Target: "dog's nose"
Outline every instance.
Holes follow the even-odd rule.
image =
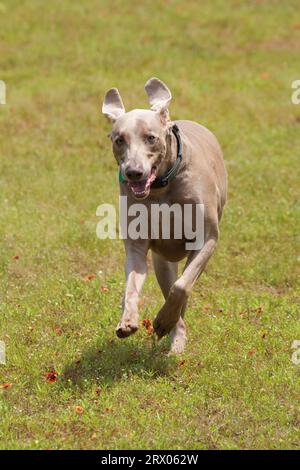
[[[132,181],[134,181],[138,180],[142,177],[143,173],[142,171],[135,169],[131,168],[127,168],[129,169],[126,169],[125,174],[128,179]]]

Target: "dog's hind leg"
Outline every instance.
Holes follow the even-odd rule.
[[[191,252],[188,258],[187,265],[181,277],[179,277],[172,287],[164,305],[159,312],[153,323],[154,328],[159,339],[173,330],[182,314],[182,309],[188,298],[197,279],[203,271],[216,246],[218,234],[216,229],[212,234],[209,235],[202,248]]]
[[[153,252],[152,251],[152,256],[155,273],[159,284],[165,299],[167,299],[171,288],[177,279],[178,275],[178,262],[170,262],[165,260],[160,256]],[[178,321],[173,329],[171,330],[170,335],[172,343],[171,344],[171,352],[179,354],[183,352],[185,346],[186,338],[186,333],[185,324],[183,318],[186,307],[186,301],[182,308],[181,315]]]

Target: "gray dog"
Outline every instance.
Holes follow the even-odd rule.
[[[140,200],[149,210],[155,204],[204,205],[204,233],[203,244],[199,249],[189,250],[185,247],[187,240],[184,236],[180,239],[172,236],[167,239],[148,236],[148,239],[124,239],[126,252],[126,286],[123,302],[123,313],[116,330],[117,337],[124,338],[134,333],[139,327],[138,305],[139,295],[147,274],[147,251],[151,249],[155,273],[165,299],[164,304],[158,313],[153,324],[158,339],[169,333],[172,341],[171,352],[180,353],[184,350],[186,339],[186,330],[183,318],[188,298],[198,277],[203,271],[216,246],[219,235],[219,225],[226,199],[227,185],[227,176],[221,149],[214,135],[206,128],[192,121],[182,120],[171,122],[168,109],[172,96],[167,86],[157,78],[152,78],[144,85],[152,109],[148,110],[138,109],[126,112],[118,90],[112,87],[105,95],[102,111],[113,123],[112,131],[110,135],[114,154],[120,169],[120,191],[122,196],[127,196],[128,208]],[[184,258],[188,258],[182,275],[178,277],[178,262]]]

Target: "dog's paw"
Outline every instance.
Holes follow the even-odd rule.
[[[160,340],[163,336],[164,336],[168,334],[173,329],[177,322],[179,318],[180,314],[180,311],[178,316],[173,313],[169,314],[167,312],[163,312],[163,308],[158,314],[153,323],[154,330]]]
[[[171,341],[171,345],[169,354],[171,355],[173,354],[178,355],[183,353],[185,348],[186,340],[186,331],[185,324],[183,318],[182,319],[181,316],[176,325],[172,330],[170,333]]]
[[[133,323],[129,322],[120,322],[117,326],[116,331],[116,335],[120,338],[125,338],[135,333],[138,329],[138,324]]]
[[[183,353],[184,352],[186,340],[185,337],[177,337],[172,339],[171,347],[170,348],[169,355],[179,355]]]

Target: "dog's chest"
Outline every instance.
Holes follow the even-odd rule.
[[[179,200],[174,193],[164,198],[160,198],[159,201],[152,201],[147,205],[148,209],[148,221],[150,245],[151,249],[169,261],[179,261],[187,255],[186,244],[187,240],[186,235],[187,228],[191,230],[196,228],[195,223],[195,218],[193,213],[195,206],[190,200],[178,203],[184,199],[179,197]]]

